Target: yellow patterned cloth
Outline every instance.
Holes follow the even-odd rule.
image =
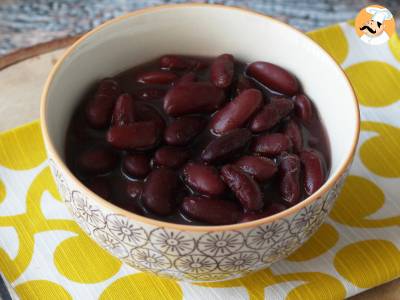
[[[253,299],[342,299],[400,276],[400,158],[400,40],[393,36],[388,45],[370,46],[359,40],[351,23],[344,23],[310,33],[311,37],[329,51],[342,66],[353,84],[361,105],[362,118],[360,142],[352,169],[342,192],[326,222],[306,244],[285,260],[277,263],[268,269],[249,275],[245,278],[210,284],[192,284],[165,279],[134,271],[104,251],[85,235],[72,219],[61,201],[49,170],[39,126],[36,122],[0,135],[0,269],[22,299],[156,299]],[[316,82],[323,80],[323,76],[316,78]]]

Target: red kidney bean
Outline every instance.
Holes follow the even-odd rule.
[[[141,154],[127,154],[123,159],[123,163],[122,161],[123,167],[124,169],[127,174],[134,177],[140,177],[138,178],[144,177],[151,171],[150,160],[147,155]]]
[[[241,220],[238,222],[241,223],[248,222],[267,217],[278,213],[286,209],[286,208],[287,207],[282,204],[274,202],[264,211],[260,212],[249,211],[244,213],[242,216]]]
[[[208,162],[212,162],[224,160],[233,156],[238,153],[245,148],[251,139],[252,136],[250,130],[243,128],[235,129],[231,131],[224,135],[218,137],[210,142],[202,152],[201,157],[202,160]]]
[[[101,174],[110,172],[111,170],[115,168],[118,162],[118,155],[110,149],[102,147],[97,148],[93,148],[83,151],[78,157],[77,162],[77,166],[81,171],[85,173],[96,174]]]
[[[144,88],[142,89],[136,90],[134,93],[135,96],[142,100],[151,100],[160,99],[164,97],[166,93],[166,90],[155,88]]]
[[[160,58],[160,67],[165,69],[178,70],[182,70],[189,69],[193,67],[193,61],[185,57],[176,55],[165,55]]]
[[[236,95],[238,95],[244,91],[244,90],[254,88],[254,84],[248,79],[242,75],[240,75],[236,83]]]
[[[188,185],[197,191],[201,193],[216,196],[221,194],[225,191],[226,187],[224,183],[220,178],[218,172],[215,168],[211,166],[207,166],[199,163],[189,163],[183,168],[183,173],[186,181]]]
[[[135,113],[134,102],[132,98],[129,94],[123,94],[121,95],[120,95],[114,107],[111,124],[114,125],[118,126],[125,125],[132,123],[135,121]]]
[[[284,97],[277,97],[273,96],[275,97],[271,97],[271,102],[263,107],[263,109],[257,114],[255,116],[251,122],[250,127],[253,132],[258,133],[270,129],[280,122],[282,118],[286,117],[294,108],[294,102],[291,100]]]
[[[214,115],[210,123],[210,127],[215,133],[220,134],[225,133],[233,129],[243,126],[254,113],[257,109],[258,110],[262,102],[262,95],[260,91],[256,89],[249,89],[244,91],[240,94],[233,100],[226,105]]]
[[[187,83],[174,86],[169,90],[164,99],[164,111],[171,116],[177,117],[185,114],[196,113],[211,113],[218,109],[223,102],[225,97],[223,90],[220,89],[207,82],[194,82],[190,83]]]
[[[192,196],[187,196],[189,197],[185,197],[181,206],[182,212],[189,217],[199,221],[214,225],[220,225],[233,224],[237,222],[241,216],[241,212],[239,207],[235,203],[228,201],[218,199]]]
[[[172,82],[177,79],[177,75],[175,73],[168,71],[162,70],[158,70],[160,71],[151,71],[141,74],[138,78],[137,76],[137,81],[141,83],[152,84],[168,84]]]
[[[110,184],[108,180],[102,177],[97,177],[89,180],[85,184],[89,189],[102,198],[107,200],[110,199],[111,195],[111,188]]]
[[[109,126],[113,109],[116,99],[114,97],[106,95],[95,95],[94,98],[90,99],[86,107],[86,117],[91,127],[98,129],[104,128]]]
[[[248,75],[252,77],[269,88],[280,93],[288,95],[295,95],[299,90],[299,85],[297,79],[290,73],[286,70],[274,64],[266,62],[259,61],[253,63],[248,66],[246,71]]]
[[[301,130],[297,123],[295,121],[291,120],[286,124],[286,125],[284,129],[284,134],[289,137],[290,140],[293,146],[294,152],[298,153],[302,150],[303,146],[303,140]]]
[[[144,203],[147,208],[153,212],[159,215],[167,215],[172,213],[174,206],[176,191],[178,187],[178,177],[175,171],[165,168],[160,168],[152,171],[146,180],[144,190]]]
[[[135,119],[138,121],[153,121],[161,134],[165,127],[165,122],[163,118],[159,112],[155,108],[148,104],[141,102],[137,102],[135,108],[136,108],[136,112]]]
[[[164,138],[167,143],[171,145],[180,146],[186,145],[198,135],[202,131],[206,124],[206,120],[202,117],[196,116],[184,116],[172,122],[166,129],[164,133]]]
[[[86,118],[91,126],[91,127],[99,129],[109,126],[115,102],[116,102],[117,98],[121,92],[120,88],[118,84],[115,80],[111,79],[103,79],[100,83],[96,92],[95,96],[89,100],[86,106]]]
[[[249,174],[255,178],[259,182],[264,182],[274,176],[277,171],[277,167],[273,161],[267,158],[256,156],[243,156],[234,164],[237,166],[243,171]]]
[[[189,158],[189,153],[185,150],[181,148],[169,146],[163,146],[156,151],[154,155],[154,159],[156,164],[162,166],[173,168],[177,168],[184,164]]]
[[[271,133],[273,134],[268,134],[257,136],[251,147],[252,151],[265,156],[272,157],[276,156],[283,152],[291,150],[292,146],[290,139],[286,135],[279,133]]]
[[[113,79],[109,78],[105,78],[107,79],[104,79],[100,82],[96,92],[97,95],[104,95],[109,96],[114,98],[118,97],[121,93],[122,92],[120,87],[118,83]]]
[[[283,153],[280,158],[279,168],[280,178],[280,190],[281,196],[284,201],[290,205],[294,205],[300,201],[301,194],[300,185],[300,160],[297,155],[293,154]]]
[[[295,112],[297,117],[304,122],[309,122],[311,119],[313,114],[311,102],[308,98],[308,97],[303,94],[299,95],[296,95],[294,99],[295,107]]]
[[[250,128],[253,132],[257,133],[270,129],[278,123],[281,119],[281,117],[274,105],[268,104],[269,105],[265,105],[261,111],[255,115],[250,124]]]
[[[158,138],[159,132],[156,123],[152,121],[145,122],[138,122],[126,125],[120,126],[116,126],[112,127],[107,131],[106,138],[109,143],[113,146],[120,149],[135,149],[148,148],[156,145]]]
[[[323,159],[319,152],[313,149],[304,149],[300,154],[301,162],[303,166],[304,172],[304,189],[307,195],[310,196],[320,188],[323,184],[325,179],[324,164]]]
[[[141,199],[143,193],[144,185],[143,187],[143,182],[139,181],[129,181],[126,185],[126,191],[129,197],[132,199],[137,201]]]
[[[294,106],[294,101],[288,98],[281,96],[275,96],[271,97],[271,103],[276,109],[281,118],[285,117],[293,111],[295,104]]]
[[[233,165],[224,165],[221,170],[221,175],[222,179],[229,187],[234,193],[236,197],[240,202],[246,210],[258,210],[262,208],[264,204],[263,200],[263,196],[259,187],[257,183],[247,174],[243,172],[237,167]]]
[[[174,82],[174,85],[178,85],[183,84],[194,82],[197,80],[197,77],[195,73],[193,72],[188,72]]]
[[[222,54],[215,59],[212,64],[210,70],[211,82],[216,86],[220,88],[227,88],[232,82],[233,77],[234,73],[234,59],[232,55],[228,54]]]

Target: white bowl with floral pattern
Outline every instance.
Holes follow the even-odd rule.
[[[302,245],[318,228],[325,220],[341,188],[354,155],[359,133],[359,113],[357,101],[346,76],[330,55],[305,35],[284,23],[263,15],[242,9],[215,5],[193,4],[154,7],[137,11],[110,21],[89,32],[71,46],[53,68],[45,86],[41,103],[41,125],[52,171],[65,204],[81,227],[102,247],[129,265],[137,269],[182,280],[195,281],[216,281],[240,277],[249,272],[265,268],[277,261],[286,257]],[[94,81],[120,72],[127,68],[153,59],[167,53],[210,56],[222,53],[231,53],[242,61],[266,60],[287,68],[299,78],[305,91],[314,102],[326,127],[331,146],[331,170],[328,180],[317,192],[297,205],[272,216],[246,223],[221,226],[195,226],[174,224],[152,219],[126,211],[101,198],[85,187],[71,172],[65,164],[64,142],[68,123],[80,98]]]

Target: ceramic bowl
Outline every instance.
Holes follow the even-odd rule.
[[[237,8],[214,5],[194,5],[187,4],[155,7],[137,11],[110,21],[89,32],[70,47],[54,67],[48,78],[41,100],[41,126],[53,174],[66,205],[80,226],[102,247],[131,267],[181,280],[196,281],[215,281],[240,277],[249,272],[265,268],[273,263],[286,257],[302,245],[325,220],[342,186],[353,157],[359,134],[359,114],[357,101],[351,86],[344,73],[331,56],[304,34],[278,20],[253,12]],[[224,226],[196,226],[172,224],[140,216],[120,208],[99,197],[84,186],[66,166],[64,148],[67,125],[78,102],[91,84],[99,79],[116,74],[126,69],[169,53],[206,56],[214,56],[224,53],[232,53],[237,59],[247,62],[263,60],[277,64],[289,70],[299,78],[305,91],[314,102],[325,125],[330,140],[332,156],[331,171],[327,182],[312,196],[287,210],[269,217],[246,223]]]

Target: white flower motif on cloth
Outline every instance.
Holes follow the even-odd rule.
[[[95,228],[105,228],[105,220],[103,215],[101,211],[96,207],[88,203],[86,199],[78,192],[74,191],[72,195],[73,205],[72,203],[72,208],[75,215]]]
[[[267,264],[271,264],[281,259],[282,258],[286,257],[296,250],[301,244],[298,238],[294,236],[292,236],[274,245],[265,252],[262,257],[262,261]]]
[[[175,231],[165,230],[164,228],[160,228],[153,231],[150,235],[150,242],[153,246],[156,249],[163,253],[170,255],[177,256],[186,255],[190,253],[194,250],[195,246],[195,240],[192,238],[188,238],[184,233]]]
[[[106,217],[107,228],[110,233],[117,239],[122,242],[128,245],[137,247],[138,246],[142,246],[146,244],[148,240],[147,235],[145,231],[142,227],[137,227],[130,222],[127,218],[121,215],[111,214]]]
[[[289,224],[284,220],[280,220],[269,224],[263,225],[254,229],[249,232],[246,239],[246,243],[249,248],[258,250],[259,249],[265,249],[269,247],[277,242],[283,238],[288,231]]]
[[[142,267],[147,268],[153,271],[162,270],[163,270],[167,269],[171,267],[171,263],[167,256],[153,250],[144,248],[136,248],[131,251],[131,255],[134,262]]]
[[[322,201],[318,201],[318,202],[306,207],[302,208],[294,217],[291,221],[290,226],[290,232],[296,234],[305,230],[309,227],[313,225],[313,224],[317,219],[322,209]]]
[[[208,256],[202,255],[186,255],[175,260],[174,264],[177,269],[185,273],[194,274],[202,274],[211,272],[217,268],[217,262],[212,258]]]
[[[93,232],[93,236],[98,243],[104,248],[119,258],[123,258],[128,257],[129,254],[127,249],[125,248],[121,242],[116,239],[111,235],[101,229],[95,229]]]
[[[198,250],[204,254],[214,257],[223,256],[233,253],[237,251],[244,246],[244,236],[240,232],[230,231],[224,232],[207,233],[201,236],[198,242]]]
[[[247,270],[253,266],[259,260],[259,256],[257,252],[253,251],[246,251],[242,252],[236,253],[223,258],[220,262],[219,265],[219,269],[224,272],[238,272]]]

